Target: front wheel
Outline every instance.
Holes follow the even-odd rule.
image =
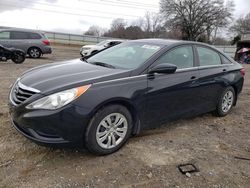
[[[231,87],[227,87],[221,95],[218,102],[217,108],[215,112],[216,115],[220,117],[223,117],[227,115],[231,110],[234,104],[235,98],[235,92],[234,88],[230,86]]]
[[[85,144],[88,150],[93,153],[99,155],[104,155],[112,153],[116,151],[122,147],[122,146],[128,139],[131,134],[132,126],[132,118],[130,112],[124,107],[120,105],[112,105],[105,107],[98,111],[94,116],[90,122],[85,135]]]

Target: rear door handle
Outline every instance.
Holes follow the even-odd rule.
[[[226,69],[221,70],[224,72],[225,72],[228,70]]]
[[[189,79],[193,80],[196,79],[196,76],[193,76]]]

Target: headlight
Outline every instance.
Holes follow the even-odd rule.
[[[71,102],[86,92],[91,85],[88,85],[80,87],[71,89],[53,94],[42,98],[26,106],[27,109],[45,109],[52,110],[60,108]]]

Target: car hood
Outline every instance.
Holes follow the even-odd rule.
[[[108,68],[87,63],[79,59],[67,61],[66,62],[54,63],[42,66],[29,70],[22,75],[19,81],[26,86],[34,88],[40,90],[42,94],[48,94],[59,91],[89,84],[97,83],[97,82],[126,77],[130,75],[130,71],[126,70]]]
[[[83,48],[81,49],[88,48],[92,48],[96,46],[97,45],[86,45],[81,47]]]

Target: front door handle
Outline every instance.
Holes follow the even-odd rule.
[[[221,70],[224,72],[225,72],[228,70],[226,69]]]
[[[196,76],[193,76],[189,79],[193,80],[196,79]]]

